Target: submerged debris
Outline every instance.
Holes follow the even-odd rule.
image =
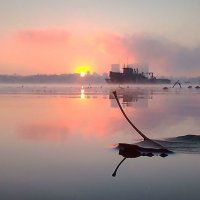
[[[172,87],[172,88],[176,87],[174,86],[178,84],[180,88],[182,88],[181,83],[178,81],[180,80],[176,81]]]
[[[168,90],[168,87],[163,87],[163,90]]]

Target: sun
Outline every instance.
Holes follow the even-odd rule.
[[[86,73],[84,72],[80,72],[80,76],[83,77],[85,77]]]
[[[89,67],[85,65],[77,67],[76,66],[75,72],[81,75],[79,76],[81,77],[85,77],[89,72]]]

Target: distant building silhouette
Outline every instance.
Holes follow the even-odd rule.
[[[111,64],[111,71],[116,72],[120,72],[120,64]]]

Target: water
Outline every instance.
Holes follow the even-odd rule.
[[[153,86],[92,86],[41,85],[0,85],[0,168],[0,199],[78,199],[84,200],[137,199],[171,199],[182,200],[191,199],[196,200],[200,199],[199,171],[200,163],[199,137],[200,133],[200,90],[193,88],[169,88],[166,92],[161,85]],[[150,157],[144,156],[136,158],[127,158],[119,168],[116,177],[111,176],[118,164],[123,158],[115,147],[120,143],[138,143],[143,139],[132,128],[122,115],[112,94],[112,90],[116,90],[124,110],[134,124],[150,138],[160,142],[168,147],[172,148],[175,153],[164,158],[157,156]]]

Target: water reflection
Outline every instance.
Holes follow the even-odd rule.
[[[96,98],[86,98],[89,96],[94,96],[89,94],[89,89],[79,87],[79,91],[78,96],[69,98],[62,96],[23,96],[19,97],[8,96],[1,99],[1,114],[0,118],[4,123],[10,124],[18,120],[17,127],[18,125],[17,131],[19,138],[31,139],[36,141],[37,138],[43,138],[42,140],[50,141],[47,132],[51,135],[55,134],[55,138],[60,135],[60,140],[61,142],[64,134],[72,136],[78,132],[85,138],[99,137],[99,139],[103,137],[108,139],[113,135],[114,139],[110,140],[110,143],[117,142],[117,136],[126,139],[122,142],[130,142],[127,140],[140,138],[134,132],[133,134],[120,112],[114,99],[111,92],[106,96],[99,96]],[[189,95],[184,93],[182,94],[172,94],[166,93],[162,94],[158,94],[149,89],[132,89],[119,89],[119,98],[123,105],[125,111],[128,115],[140,129],[147,133],[150,138],[160,138],[176,136],[184,134],[192,134],[200,132],[199,124],[200,116],[200,109],[199,105],[200,97],[198,94]],[[67,131],[63,132],[62,133],[63,127],[67,127]],[[131,106],[127,101],[133,101]],[[81,92],[84,99],[84,101],[81,99]],[[35,129],[37,134],[33,134]],[[55,128],[56,126],[60,128]]]
[[[41,122],[33,122],[29,124],[25,124],[20,127],[19,128],[19,137],[22,138],[31,140],[39,142],[40,141],[47,141],[51,143],[61,143],[66,142],[70,133],[68,128],[65,124],[61,124],[56,122],[43,122],[39,121]]]
[[[137,143],[139,137],[131,128],[120,112],[119,108],[111,107],[109,103],[115,99],[109,99],[109,92],[112,88],[89,87],[84,86],[85,99],[81,100],[81,86],[71,87],[47,86],[45,96],[42,88],[34,94],[27,93],[32,90],[25,85],[23,90],[28,91],[22,94],[8,94],[0,96],[0,119],[1,123],[0,146],[0,172],[1,176],[0,185],[0,199],[31,199],[57,199],[79,199],[83,200],[116,199],[156,199],[200,199],[199,190],[199,173],[200,160],[198,155],[200,144],[198,137],[191,135],[183,137],[176,137],[187,134],[200,134],[200,90],[193,89],[185,91],[183,87],[177,94],[171,87],[168,91],[150,89],[143,88],[127,89],[130,93],[134,93],[133,97],[124,98],[125,102],[131,101],[132,106],[122,105],[125,111],[130,119],[150,138],[162,139],[156,141],[175,153],[175,157],[170,155],[163,160],[159,155],[166,156],[160,152],[154,152],[154,147],[143,142]],[[121,158],[126,161],[119,167],[118,180],[114,181],[111,175]],[[108,150],[107,145],[120,142],[120,152],[112,152]],[[148,104],[140,107],[140,102],[148,100]],[[123,104],[123,96],[119,99]],[[17,93],[22,88],[16,88]],[[37,87],[33,86],[35,92]],[[172,138],[165,140],[162,138]],[[137,146],[130,147],[132,144]]]
[[[148,101],[153,98],[153,92],[152,90],[148,90],[131,88],[119,88],[116,90],[119,99],[122,99],[122,104],[127,107],[133,106],[136,107],[144,107],[142,108],[148,107]],[[109,94],[109,99],[113,100],[114,98],[113,94],[113,90],[111,90]],[[112,106],[115,107],[115,105],[113,102]]]
[[[4,121],[6,121],[5,116],[8,116],[8,123],[11,124],[14,120],[18,120],[16,131],[18,138],[28,140],[53,142],[58,143],[58,142],[63,143],[69,142],[70,138],[78,134],[79,134],[81,139],[85,139],[90,140],[94,138],[102,139],[114,135],[121,130],[125,123],[121,121],[121,117],[118,113],[118,110],[110,108],[109,101],[106,99],[99,98],[95,99],[84,99],[83,102],[79,95],[79,98],[65,98],[61,97],[55,98],[56,97],[48,98],[43,97],[41,98],[24,98],[23,100],[19,98],[15,101],[16,105],[12,110],[11,114],[7,115],[7,110],[4,115]],[[1,113],[3,114],[3,108]]]
[[[83,86],[81,86],[81,94],[80,98],[83,99],[85,99],[85,91]]]

